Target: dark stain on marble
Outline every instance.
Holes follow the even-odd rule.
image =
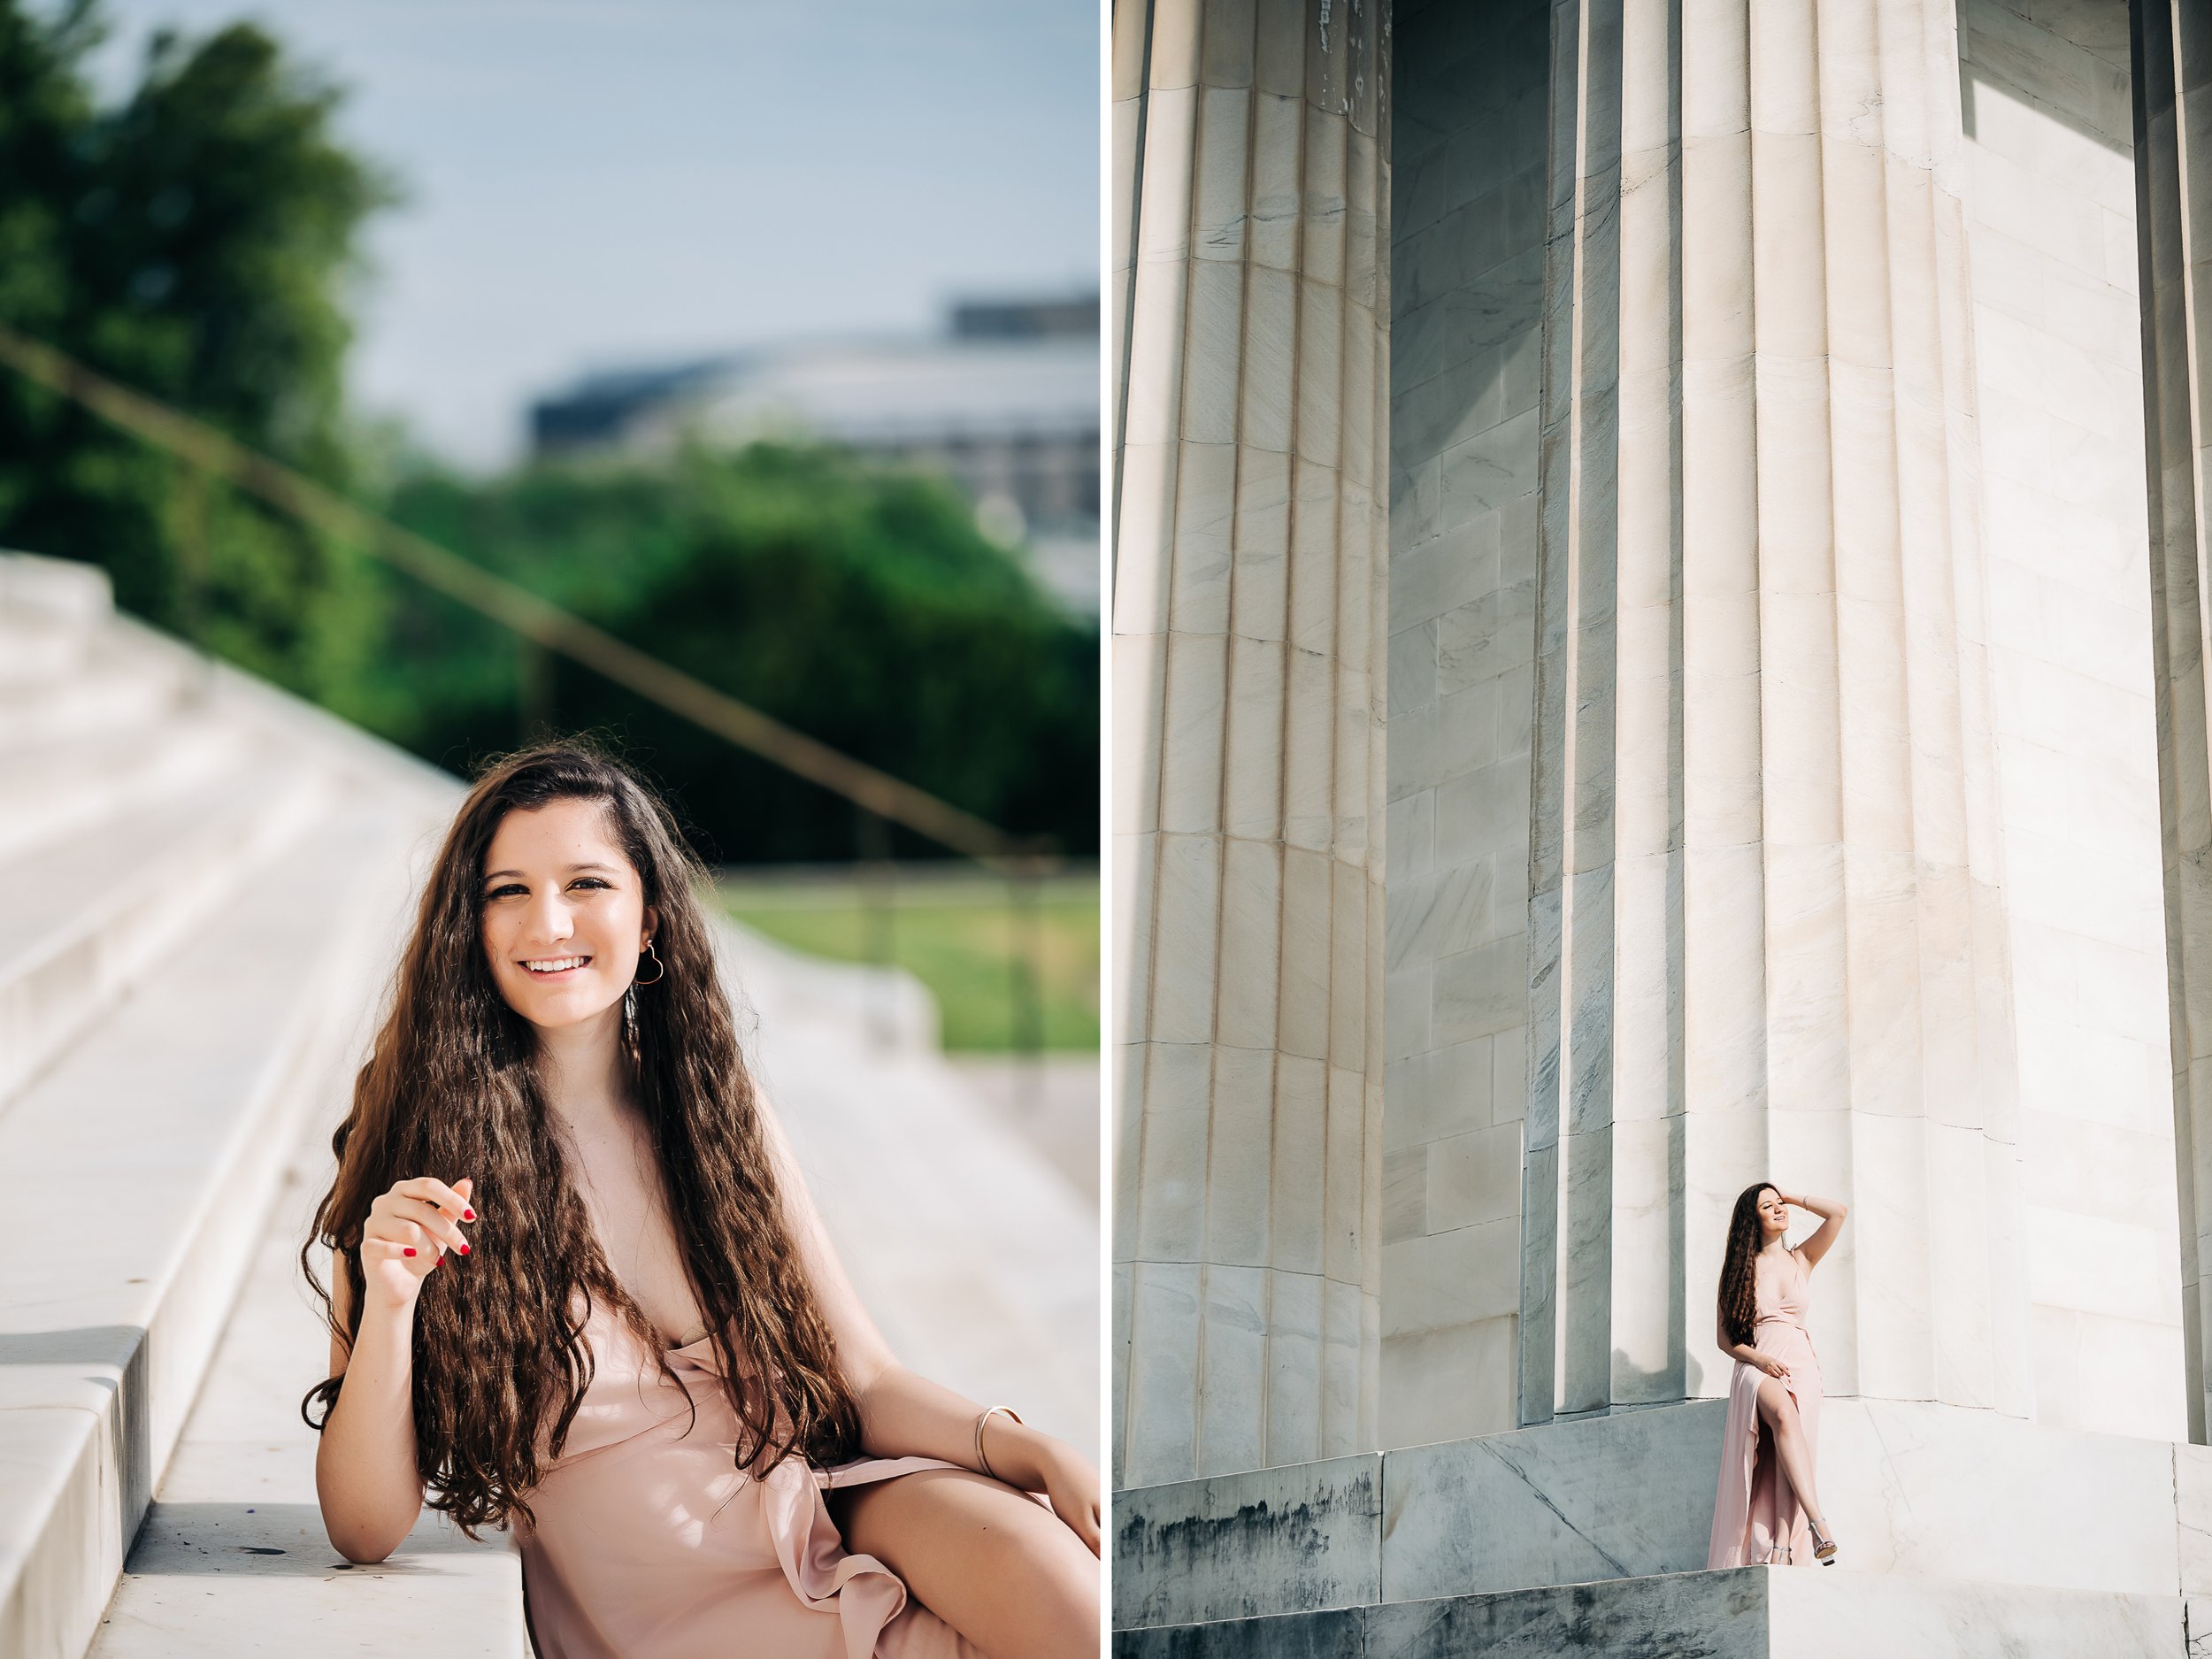
[[[1218,1514],[1181,1514],[1158,1520],[1132,1510],[1116,1534],[1117,1618],[1123,1626],[1138,1626],[1191,1619],[1220,1620],[1316,1610],[1328,1604],[1368,1601],[1379,1594],[1380,1460],[1376,1458],[1292,1500],[1256,1499]],[[1191,1486],[1164,1489],[1186,1498],[1194,1495]]]
[[[1763,1569],[1671,1575],[1494,1594],[1457,1597],[1117,1632],[1113,1659],[1552,1659],[1557,1655],[1602,1655],[1604,1659],[1768,1659],[1767,1581]]]
[[[1363,1659],[1366,1652],[1365,1630],[1369,1609],[1345,1609],[1115,1632],[1113,1659]]]

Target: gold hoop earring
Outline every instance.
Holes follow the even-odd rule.
[[[657,983],[665,977],[665,968],[654,949],[652,941],[647,941],[644,953],[651,957],[657,971],[653,978],[649,979],[634,977],[634,985],[648,986]]]

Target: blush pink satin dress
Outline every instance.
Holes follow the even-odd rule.
[[[1732,1376],[1708,1562],[1709,1569],[1770,1563],[1816,1566],[1807,1517],[1782,1469],[1758,1409],[1755,1393],[1768,1373],[1738,1360]],[[1793,1248],[1778,1259],[1763,1251],[1755,1260],[1755,1349],[1780,1359],[1791,1371],[1786,1386],[1794,1399],[1809,1454],[1816,1455],[1824,1389],[1819,1365],[1806,1324],[1810,1270]]]
[[[595,1306],[585,1330],[596,1367],[563,1449],[530,1494],[535,1525],[517,1520],[530,1633],[540,1659],[983,1659],[980,1652],[909,1596],[902,1582],[874,1557],[846,1552],[825,1503],[825,1491],[954,1464],[926,1457],[861,1461],[830,1470],[810,1469],[791,1457],[758,1479],[733,1466],[738,1426],[708,1338],[668,1352],[680,1387],[663,1376],[642,1340],[621,1319]]]

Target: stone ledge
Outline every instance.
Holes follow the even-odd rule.
[[[72,740],[0,746],[0,798],[9,804],[0,822],[0,852],[12,854],[53,844],[218,776],[242,762],[249,746],[244,733],[192,711],[180,710],[157,726]],[[0,635],[0,653],[7,648],[4,635]]]
[[[1112,1500],[1113,1622],[1117,1627],[1179,1624],[1360,1605],[1381,1599],[1385,1455],[1368,1454],[1116,1493]]]
[[[197,782],[192,789],[15,859],[28,899],[18,910],[13,946],[0,961],[0,1115],[10,1094],[74,1041],[137,983],[188,952],[195,926],[254,870],[302,832],[328,803],[322,779],[265,756],[256,767]]]
[[[1665,1575],[1116,1632],[1114,1659],[1548,1659],[1571,1654],[1602,1655],[1608,1659],[1863,1659],[1870,1655],[1943,1655],[1950,1659],[2182,1659],[2185,1639],[2184,1605],[2178,1595],[2133,1595],[1808,1569],[1745,1569]]]
[[[12,1218],[0,1247],[0,1651],[26,1659],[76,1659],[83,1653],[188,1411],[252,1253],[302,1106],[346,1055],[355,1022],[330,1011],[356,1002],[373,881],[333,892],[329,864],[399,871],[393,844],[400,826],[386,815],[362,809],[322,821],[314,846],[298,849],[266,869],[194,934],[190,971],[162,975],[142,988],[23,1094],[0,1121],[0,1206]]]
[[[234,1659],[238,1655],[382,1655],[421,1648],[428,1631],[442,1651],[494,1659],[528,1659],[518,1559],[509,1536],[489,1532],[474,1543],[428,1511],[384,1563],[349,1564],[330,1546],[316,1494],[317,1437],[298,1415],[301,1394],[325,1372],[328,1337],[300,1281],[297,1248],[333,1173],[329,1129],[347,1102],[343,1070],[329,1074],[295,1135],[283,1184],[250,1250],[254,1263],[86,1659]]]
[[[1119,1628],[1171,1624],[1698,1571],[1706,1562],[1724,1404],[1697,1402],[1531,1427],[1481,1438],[1116,1494],[1115,1622]],[[2130,1594],[2212,1594],[2212,1544],[2200,1521],[2212,1513],[2212,1449],[2060,1429],[1955,1407],[1837,1397],[1826,1402],[1822,1425],[1821,1486],[1848,1567],[1867,1573]],[[1376,1471],[1381,1502],[1376,1523],[1338,1489],[1354,1466]],[[1298,1505],[1333,1530],[1278,1536]]]
[[[1391,1452],[1385,1458],[1384,1600],[1393,1601],[1686,1571],[1705,1565],[1726,1402],[1710,1402],[1577,1420]]]
[[[87,1659],[233,1659],[250,1655],[365,1658],[435,1649],[480,1659],[528,1659],[518,1558],[496,1532],[474,1544],[437,1516],[427,1512],[396,1551],[383,1563],[358,1566],[345,1563],[326,1542],[319,1507],[313,1504],[155,1503],[128,1559],[125,1590],[109,1605]]]

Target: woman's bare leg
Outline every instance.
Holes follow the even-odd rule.
[[[1757,1401],[1761,1415],[1773,1432],[1776,1451],[1784,1478],[1796,1495],[1809,1521],[1824,1528],[1824,1518],[1816,1498],[1812,1456],[1801,1427],[1794,1400],[1780,1379],[1770,1378],[1758,1385]]]
[[[1003,1484],[965,1471],[926,1470],[833,1494],[833,1512],[849,1550],[879,1558],[904,1581],[915,1598],[993,1659],[1095,1659],[1101,1626],[1100,1563],[1067,1526],[1038,1503]]]
[[[1793,1488],[1779,1459],[1776,1435],[1770,1431],[1761,1436],[1758,1466],[1765,1479],[1766,1502],[1763,1507],[1769,1548],[1763,1560],[1770,1565],[1788,1565],[1793,1561],[1793,1529],[1792,1519],[1795,1500]]]

